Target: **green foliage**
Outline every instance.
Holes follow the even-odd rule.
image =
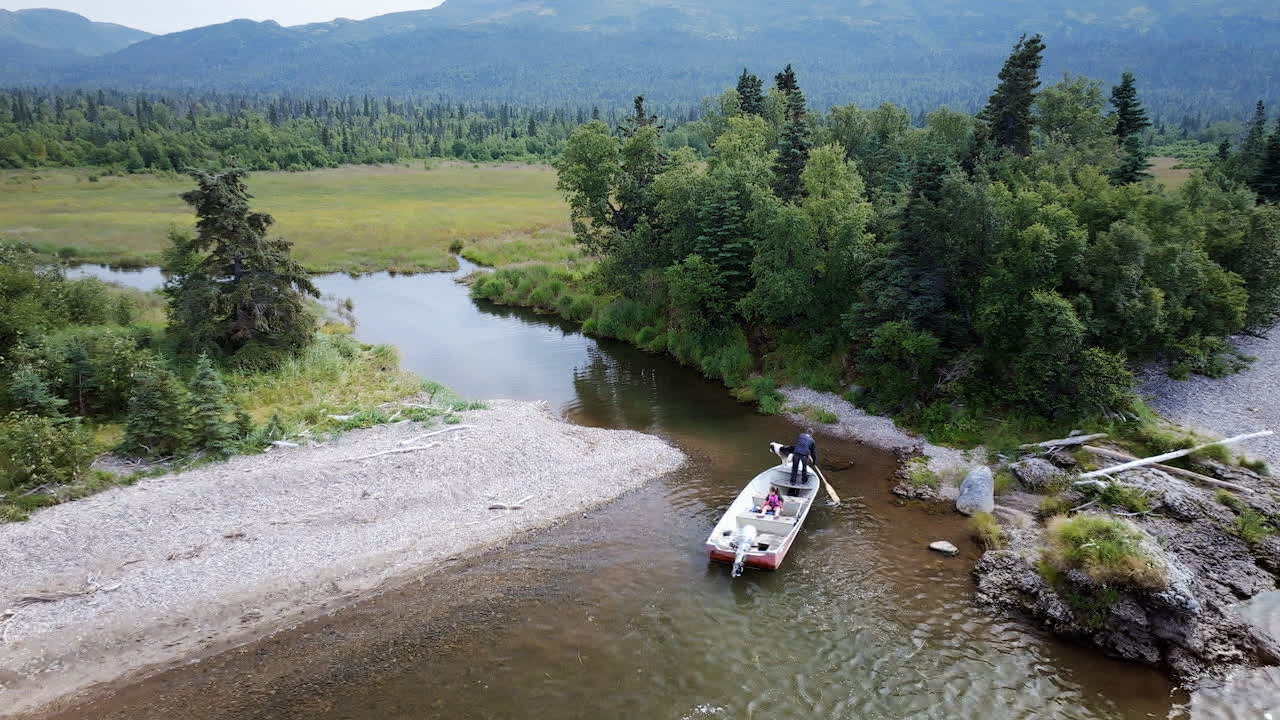
[[[1007,468],[1000,468],[994,475],[994,495],[1001,495],[1005,494],[1016,487],[1016,479],[1012,471]]]
[[[1132,487],[1113,482],[1108,484],[1097,493],[1098,497],[1103,504],[1114,507],[1121,507],[1133,513],[1149,513],[1153,507],[1152,497],[1145,491]]]
[[[232,424],[233,407],[228,399],[228,391],[212,362],[206,355],[200,355],[189,386],[190,396],[190,429],[193,446],[207,451],[216,456],[225,456],[230,454],[234,448],[238,433],[236,426]]]
[[[894,409],[903,407],[922,390],[926,392],[930,389],[934,370],[940,359],[941,352],[939,340],[929,333],[913,329],[903,321],[886,322],[874,330],[861,358],[863,374],[875,403],[879,406]]]
[[[992,514],[983,512],[974,514],[970,519],[970,527],[974,536],[985,550],[999,550],[1004,548],[1007,542],[1002,529],[998,522]]]
[[[198,220],[194,239],[175,234],[166,269],[172,274],[164,290],[170,300],[170,330],[185,352],[218,352],[230,356],[247,350],[244,366],[264,367],[270,354],[294,355],[309,343],[315,328],[314,318],[305,310],[304,295],[319,297],[305,270],[291,257],[289,241],[265,236],[273,220],[269,215],[250,211],[244,171],[235,168],[221,172],[193,171],[198,188],[181,196],[195,209]]]
[[[139,366],[133,374],[125,436],[122,448],[125,452],[145,457],[179,457],[190,449],[192,439],[190,423],[191,408],[189,394],[172,372],[167,368],[155,363]]]
[[[1035,98],[1035,90],[1039,85],[1038,73],[1045,47],[1038,33],[1029,39],[1024,36],[1016,43],[1011,54],[999,73],[1000,83],[980,117],[988,124],[990,137],[995,147],[1007,150],[1018,155],[1027,155],[1030,151],[1032,123],[1032,108]]]
[[[1038,513],[1041,518],[1047,520],[1054,517],[1067,514],[1074,506],[1070,500],[1060,495],[1055,494],[1046,496],[1042,499],[1038,508]]]
[[[0,420],[0,490],[17,490],[40,484],[65,484],[75,481],[86,473],[96,454],[90,434],[75,420],[61,420],[13,411]]]
[[[1235,516],[1227,529],[1250,546],[1257,545],[1275,533],[1276,529],[1268,517],[1249,506],[1227,490],[1219,490],[1216,495],[1218,501],[1232,510]]]
[[[941,478],[932,470],[928,467],[929,461],[927,457],[913,458],[906,468],[908,483],[914,487],[938,490],[941,486]]]
[[[68,401],[54,395],[42,377],[31,366],[22,366],[13,372],[8,390],[13,406],[19,410],[38,416],[49,418],[61,418]]]
[[[1045,550],[1043,560],[1061,573],[1073,568],[1082,571],[1094,581],[1102,585],[1112,584],[1150,590],[1163,590],[1168,584],[1167,570],[1161,559],[1151,556],[1144,546],[1142,532],[1130,523],[1122,519],[1099,515],[1080,515],[1067,519],[1060,516],[1050,520],[1048,527],[1049,547]]]

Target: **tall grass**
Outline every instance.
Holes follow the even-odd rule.
[[[351,167],[303,172],[264,172],[252,174],[248,181],[255,209],[271,214],[277,221],[272,231],[293,242],[295,256],[311,271],[448,270],[457,266],[448,249],[456,238],[494,255],[499,264],[513,262],[524,252],[559,259],[564,241],[543,230],[563,230],[567,209],[555,186],[555,172],[549,167],[480,166],[448,165],[430,170],[396,167]],[[177,195],[191,188],[191,180],[181,175],[136,175],[86,182],[87,170],[42,169],[37,177],[28,171],[0,171],[0,234],[10,241],[26,242],[43,251],[95,262],[156,265],[167,243],[166,228],[193,228],[194,216]],[[527,245],[504,250],[501,237],[514,241],[531,237]]]
[[[336,426],[330,415],[349,415],[423,391],[423,382],[415,376],[400,369],[397,352],[391,346],[366,346],[348,336],[320,334],[302,355],[288,360],[271,372],[231,375],[229,385],[234,399],[255,421],[265,422],[274,417],[292,425],[326,428]]]

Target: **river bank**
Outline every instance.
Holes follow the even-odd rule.
[[[1280,325],[1259,336],[1244,336],[1233,339],[1233,345],[1243,355],[1255,358],[1250,365],[1237,373],[1218,379],[1195,375],[1183,380],[1174,380],[1168,376],[1163,365],[1151,365],[1140,377],[1140,394],[1149,397],[1151,406],[1167,419],[1215,435],[1241,434],[1268,429],[1280,431]],[[1246,454],[1264,460],[1275,472],[1280,472],[1280,434],[1254,442],[1243,450]]]
[[[630,431],[584,428],[557,419],[545,404],[496,401],[487,409],[463,413],[462,425],[427,428],[411,423],[356,431],[314,446],[284,449],[154,479],[39,512],[29,522],[0,526],[0,607],[7,608],[0,657],[0,716],[13,716],[68,699],[96,685],[230,648],[500,545],[526,531],[547,526],[615,498],[681,465],[682,453],[658,438]],[[522,505],[521,509],[489,509],[496,505]]]

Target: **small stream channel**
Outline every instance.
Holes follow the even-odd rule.
[[[1248,673],[1188,698],[1153,670],[1113,661],[973,608],[970,569],[978,554],[959,516],[896,505],[887,491],[895,460],[882,452],[819,437],[824,453],[852,464],[828,475],[846,501],[840,508],[817,508],[782,571],[730,579],[725,568],[707,564],[701,544],[718,515],[750,476],[772,461],[765,443],[792,438],[797,430],[784,420],[760,416],[687,368],[620,343],[590,339],[559,320],[472,300],[451,274],[400,276],[381,273],[356,278],[330,274],[316,279],[323,293],[354,300],[360,340],[397,345],[405,368],[443,383],[465,397],[545,400],[572,422],[658,433],[682,447],[692,458],[685,468],[597,511],[478,558],[458,558],[450,569],[327,617],[134,685],[62,717],[208,720],[227,718],[415,719],[720,718],[1262,718],[1268,710],[1280,719],[1280,673]],[[71,271],[150,290],[162,281],[157,269],[126,273],[88,266]],[[946,538],[962,547],[959,558],[943,558],[926,550],[928,541]],[[1280,604],[1274,593],[1251,611],[1275,620]]]

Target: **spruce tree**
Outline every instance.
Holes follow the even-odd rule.
[[[180,455],[188,449],[190,438],[189,425],[190,407],[188,394],[179,381],[168,369],[151,362],[134,372],[134,387],[130,399],[123,447],[126,452],[149,457],[171,457]]]
[[[1119,143],[1122,158],[1119,166],[1110,173],[1113,182],[1118,185],[1133,183],[1151,177],[1146,171],[1149,157],[1141,141],[1141,131],[1152,126],[1137,96],[1134,77],[1130,71],[1122,74],[1121,84],[1112,88],[1111,102],[1115,109],[1112,115],[1116,121],[1113,131]]]
[[[213,454],[223,456],[231,453],[237,433],[235,426],[227,420],[234,410],[228,399],[228,391],[208,355],[201,355],[197,362],[196,369],[189,386],[191,402],[190,426],[192,435],[192,444]]]
[[[1237,178],[1249,182],[1253,180],[1261,169],[1266,149],[1266,132],[1267,114],[1264,102],[1259,100],[1256,106],[1254,116],[1248,126],[1238,157],[1238,168]]]
[[[745,187],[735,184],[715,186],[709,198],[698,207],[698,225],[700,232],[694,243],[694,252],[716,267],[729,304],[743,296],[749,288],[751,264],[754,253],[754,245],[751,240],[748,227],[749,193]]]
[[[1143,130],[1151,126],[1145,110],[1137,96],[1134,74],[1130,72],[1123,72],[1121,84],[1112,88],[1110,101],[1114,108],[1113,116],[1116,120],[1116,125],[1113,132],[1121,143],[1130,137],[1139,134]]]
[[[786,117],[778,145],[778,155],[774,170],[775,174],[774,191],[783,201],[794,202],[803,196],[802,174],[807,164],[812,145],[811,130],[807,115],[805,96],[800,89],[792,65],[787,65],[783,72],[775,77],[777,89],[783,93],[786,101]]]
[[[737,88],[741,110],[745,113],[763,116],[766,108],[765,104],[766,100],[763,91],[763,84],[761,79],[744,68],[743,72],[738,81]]]
[[[266,236],[274,220],[270,215],[250,211],[244,169],[235,168],[216,173],[195,170],[192,174],[200,187],[181,196],[197,213],[197,235],[186,243],[179,254],[186,256],[165,288],[170,300],[170,330],[179,341],[181,349],[190,352],[220,351],[230,356],[252,346],[253,362],[271,362],[274,355],[297,353],[311,341],[315,323],[305,306],[305,295],[320,296],[305,270],[291,255],[291,242]]]
[[[986,135],[996,147],[1023,156],[1029,154],[1031,146],[1032,109],[1036,96],[1035,90],[1040,85],[1038,74],[1045,46],[1038,34],[1028,39],[1025,35],[1020,38],[999,74],[1000,83],[979,116],[988,126]]]
[[[1276,130],[1269,136],[1264,157],[1259,173],[1255,178],[1252,186],[1259,196],[1260,200],[1273,203],[1280,203],[1280,121],[1277,121]]]
[[[55,395],[38,372],[29,366],[22,366],[14,371],[9,381],[8,393],[16,408],[34,415],[51,418],[62,418],[64,409],[68,404],[66,400]]]

